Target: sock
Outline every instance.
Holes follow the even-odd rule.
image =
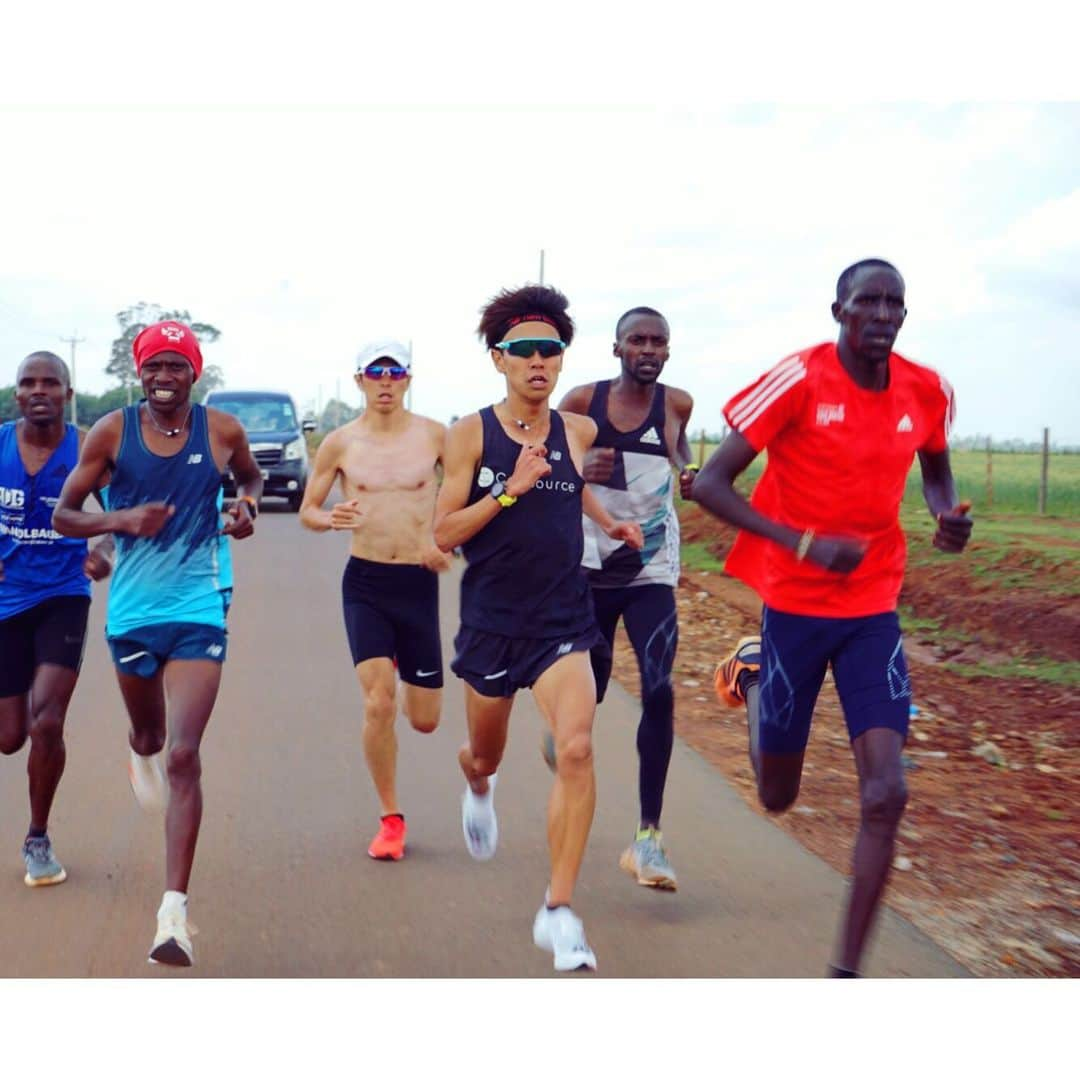
[[[650,834],[654,834],[659,842],[661,836],[659,828],[655,826],[649,826],[639,825],[635,837],[635,841],[640,841],[648,838]]]
[[[44,828],[38,829],[31,826],[28,831],[27,838],[44,838],[47,834],[47,829]]]
[[[571,906],[567,903],[553,904],[547,903],[545,906],[548,911],[552,911],[556,910],[561,907],[569,908]]]
[[[834,965],[830,965],[828,971],[828,977],[833,978],[856,978],[860,977],[857,971],[841,967]]]
[[[736,678],[740,693],[744,701],[749,687],[759,681],[760,671],[743,669]]]
[[[385,821],[391,818],[398,818],[404,823],[405,819],[403,814],[399,813],[392,813],[390,814],[382,815],[380,820]]]

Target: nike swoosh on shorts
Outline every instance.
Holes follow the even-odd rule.
[[[433,676],[438,673],[438,669],[435,669],[431,671],[416,671],[416,677],[420,678]]]
[[[150,655],[148,651],[144,650],[119,658],[119,663],[126,663],[141,657]]]
[[[500,671],[489,675],[484,676],[484,680],[490,680],[498,678],[506,674],[509,669],[504,669]]]

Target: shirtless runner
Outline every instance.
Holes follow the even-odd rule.
[[[380,804],[381,825],[367,852],[373,859],[398,860],[404,856],[406,828],[396,792],[396,669],[404,688],[404,712],[415,730],[430,734],[439,724],[443,678],[439,625],[437,572],[448,569],[451,561],[433,543],[432,520],[437,488],[436,467],[443,455],[445,426],[407,411],[403,402],[411,380],[410,351],[398,342],[383,340],[370,343],[359,352],[355,380],[365,396],[366,410],[358,417],[329,434],[319,448],[300,512],[301,524],[314,531],[351,530],[352,540],[342,588],[346,632],[364,699],[363,730],[364,752]],[[326,510],[322,507],[338,477],[345,499]]]

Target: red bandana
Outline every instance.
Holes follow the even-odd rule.
[[[164,321],[147,327],[138,334],[133,343],[133,351],[136,370],[139,374],[145,361],[162,352],[172,352],[182,355],[191,363],[196,381],[200,377],[203,366],[203,359],[197,338],[191,329],[183,324],[173,321]]]

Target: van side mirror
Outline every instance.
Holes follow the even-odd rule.
[[[316,421],[312,419],[305,419],[302,423],[302,431],[305,433],[311,433],[315,431],[317,427]]]

